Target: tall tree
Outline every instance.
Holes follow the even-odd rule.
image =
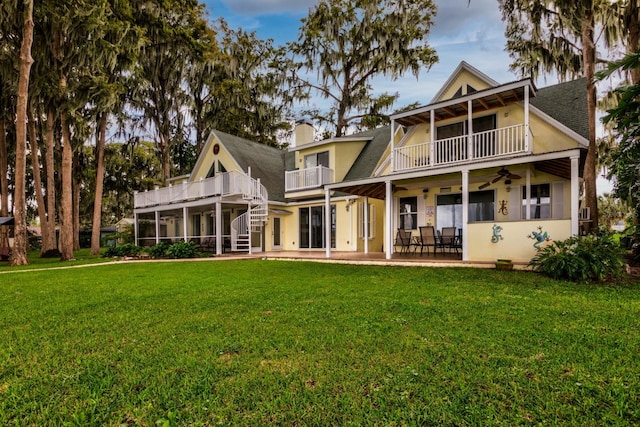
[[[585,206],[590,208],[594,230],[598,227],[597,193],[596,184],[597,147],[596,138],[596,90],[594,79],[597,57],[596,47],[599,39],[596,35],[596,29],[600,30],[605,44],[609,44],[619,39],[621,32],[619,9],[607,0],[588,0],[577,2],[570,0],[498,0],[506,24],[507,48],[514,60],[511,68],[522,74],[535,78],[541,73],[557,73],[560,77],[575,76],[586,76],[589,140],[589,144],[583,172]]]
[[[417,77],[421,69],[428,68],[438,60],[436,53],[426,42],[436,10],[433,0],[321,0],[303,20],[298,40],[290,46],[298,62],[295,78],[301,87],[318,92],[322,97],[331,101],[331,109],[325,117],[334,124],[336,137],[343,135],[351,124],[366,117],[379,115],[391,106],[397,96],[386,94],[374,96],[371,81],[375,76],[382,75],[395,79],[409,70]],[[317,82],[312,79],[299,71],[316,72]]]
[[[33,61],[31,50],[33,39],[33,0],[24,0],[22,42],[20,52],[20,62],[17,98],[16,127],[16,154],[14,204],[15,229],[14,244],[9,265],[28,265],[27,252],[28,246],[26,212],[26,159],[27,137],[27,112],[30,72]]]
[[[189,100],[185,88],[185,74],[190,60],[202,46],[200,42],[201,35],[207,31],[207,24],[203,17],[203,6],[196,0],[173,0],[164,2],[152,1],[148,2],[136,12],[137,22],[146,29],[147,42],[141,51],[136,74],[139,80],[132,94],[132,106],[142,113],[141,124],[153,133],[158,153],[163,169],[163,178],[166,185],[171,175],[172,164],[171,147],[176,138],[182,138],[184,130],[181,126],[184,122],[183,117]]]

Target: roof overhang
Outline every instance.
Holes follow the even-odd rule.
[[[400,173],[383,176],[326,185],[325,190],[341,192],[359,196],[384,200],[386,196],[386,183],[391,182],[393,187],[394,182],[424,178],[476,170],[505,167],[521,164],[533,164],[539,170],[570,179],[570,159],[574,157],[582,158],[584,154],[582,149],[574,149],[570,150],[535,155],[519,156],[508,158],[503,158],[485,162],[460,165]]]
[[[374,139],[372,136],[363,137],[361,136],[346,136],[344,137],[336,137],[314,142],[309,143],[298,146],[293,147],[289,147],[288,150],[290,152],[300,151],[301,150],[320,146],[333,143],[356,142],[368,142]]]
[[[431,104],[412,110],[392,115],[390,119],[404,126],[411,126],[430,122],[431,114],[433,114],[436,121],[444,120],[468,115],[470,102],[474,113],[479,113],[508,105],[509,104],[523,101],[525,98],[525,91],[528,86],[529,90],[529,97],[535,97],[536,88],[530,79],[524,79],[522,80],[501,85],[456,98]]]

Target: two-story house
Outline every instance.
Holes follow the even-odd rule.
[[[170,187],[135,194],[136,242],[150,245],[166,239],[193,240],[219,254],[225,251],[322,251],[327,258],[334,252],[383,253],[390,259],[397,249],[399,229],[411,234],[411,244],[420,244],[420,235],[428,228],[442,244],[442,232],[454,230],[456,239],[449,241],[449,251],[455,250],[464,261],[490,261],[501,258],[529,262],[539,245],[549,239],[560,240],[578,233],[578,220],[580,175],[587,145],[586,84],[582,79],[537,90],[529,78],[501,85],[463,61],[428,105],[391,116],[391,126],[343,137],[315,142],[312,125],[303,121],[296,125],[295,144],[286,151],[268,147],[219,132],[212,132],[190,176],[177,179]],[[445,250],[445,246],[431,248],[431,253]]]

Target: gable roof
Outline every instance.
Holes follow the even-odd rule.
[[[284,201],[284,178],[285,152],[277,148],[255,142],[225,133],[220,131],[214,130],[213,132],[241,168],[246,172],[251,167],[251,176],[260,180],[267,190],[269,195],[269,200],[278,201]]]
[[[355,137],[372,138],[365,146],[360,153],[358,157],[346,175],[344,181],[371,177],[379,161],[382,157],[384,152],[388,146],[391,136],[391,126],[383,127],[363,132],[350,136],[351,138]]]
[[[589,137],[588,124],[587,97],[587,87],[585,78],[570,81],[538,89],[536,96],[530,100],[532,106],[536,107],[540,110],[586,139]]]
[[[438,101],[457,79],[460,74],[465,70],[467,71],[482,81],[483,81],[490,87],[494,87],[500,84],[482,72],[465,61],[462,61],[451,74],[439,91],[436,94],[430,102],[430,104]]]

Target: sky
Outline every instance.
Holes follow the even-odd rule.
[[[400,94],[396,104],[398,108],[416,102],[421,105],[428,104],[436,93],[462,60],[467,62],[500,83],[516,80],[518,77],[509,71],[510,58],[504,49],[506,41],[504,35],[504,26],[496,0],[441,0],[435,0],[438,10],[427,42],[437,51],[440,61],[429,70],[424,70],[417,79],[410,73],[395,81],[384,78],[377,78],[373,83],[376,93],[388,92]],[[318,0],[201,0],[206,5],[211,20],[221,16],[234,28],[240,27],[248,31],[255,31],[260,39],[272,38],[277,45],[283,45],[288,42],[296,40],[301,19],[307,16],[309,9],[317,4]],[[542,81],[543,86],[554,83]]]

